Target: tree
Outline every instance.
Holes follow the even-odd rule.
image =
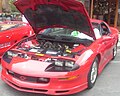
[[[9,4],[11,9],[11,12],[18,12],[18,11],[14,5],[15,4],[13,4],[15,0],[9,0]]]
[[[2,0],[0,0],[0,12],[2,12]]]
[[[10,12],[11,9],[10,8],[9,4],[9,0],[2,0],[2,11],[5,12]]]

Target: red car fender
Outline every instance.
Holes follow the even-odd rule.
[[[84,51],[77,61],[75,62],[81,66],[85,64],[88,60],[88,58],[90,58],[93,53],[94,52],[90,49],[85,51]],[[88,55],[88,53],[89,53],[89,54]]]

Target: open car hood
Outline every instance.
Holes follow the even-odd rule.
[[[33,28],[36,34],[38,34],[40,31],[41,30],[45,28],[56,27],[64,27],[71,28],[75,30],[77,30],[86,34],[95,39],[95,37],[92,26],[90,22],[89,16],[88,15],[82,3],[77,1],[78,0],[18,0],[14,3],[17,8],[26,18],[30,24]]]

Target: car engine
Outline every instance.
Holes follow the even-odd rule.
[[[71,56],[69,57],[73,56],[72,52],[71,51],[72,49],[80,45],[78,44],[68,43],[56,42],[44,40],[40,40],[39,42],[29,41],[22,43],[21,43],[17,49],[22,50],[28,52],[32,52],[37,53],[46,54],[54,56]]]

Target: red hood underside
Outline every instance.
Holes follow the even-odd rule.
[[[17,0],[15,3],[15,5],[21,13],[25,15],[26,18],[33,28],[35,32],[36,33],[38,34],[40,30],[45,29],[43,28],[58,27],[65,27],[72,28],[79,31],[84,33],[90,36],[91,37],[95,38],[93,30],[90,22],[89,17],[82,3],[75,0]]]

